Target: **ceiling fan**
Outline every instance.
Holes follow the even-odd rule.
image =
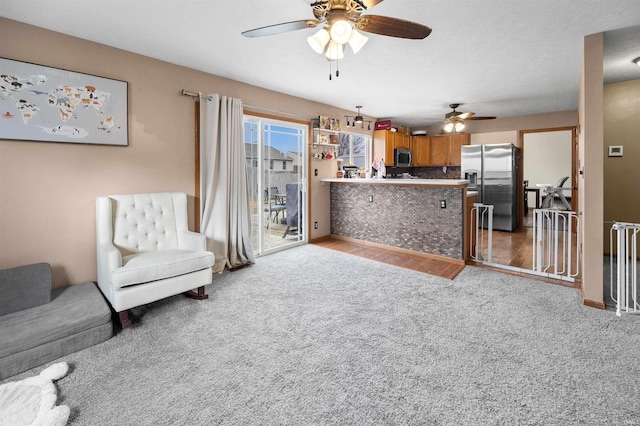
[[[368,38],[355,30],[387,36],[409,39],[424,39],[431,33],[432,29],[424,25],[401,19],[363,13],[384,0],[314,0],[310,5],[315,19],[307,19],[276,24],[244,31],[242,35],[246,37],[258,37],[272,35],[308,28],[321,27],[320,31],[308,38],[309,45],[318,53],[324,53],[328,60],[332,61],[340,59],[344,56],[345,44],[349,44],[355,54],[363,47]]]
[[[453,110],[450,112],[445,114],[444,127],[444,131],[449,133],[455,130],[455,132],[461,132],[465,127],[464,120],[484,120],[495,119],[495,116],[475,116],[475,112],[462,112],[455,110],[462,104],[450,104],[449,106]]]
[[[455,110],[462,104],[450,104],[449,106],[453,110],[450,112],[445,114],[445,120],[454,117],[464,120],[481,120],[496,119],[496,116],[475,116],[475,112],[462,112]]]

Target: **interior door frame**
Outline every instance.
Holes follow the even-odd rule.
[[[524,181],[524,158],[526,154],[525,150],[524,139],[525,135],[531,133],[555,132],[562,131],[571,131],[571,140],[572,144],[571,155],[571,174],[570,178],[571,184],[571,205],[572,211],[576,211],[579,205],[578,194],[578,171],[579,167],[578,142],[577,126],[566,126],[562,127],[524,130],[518,131],[518,141],[521,148],[520,165],[520,170],[518,179],[519,191],[519,228],[522,228],[524,221],[524,189],[523,185]]]

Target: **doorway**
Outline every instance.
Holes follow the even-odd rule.
[[[250,115],[244,115],[244,137],[248,184],[250,195],[250,206],[252,214],[252,248],[257,256],[303,244],[307,241],[307,226],[304,211],[307,204],[307,194],[306,187],[307,173],[306,160],[307,156],[308,124],[281,120],[276,118]]]
[[[577,141],[575,127],[568,128],[546,129],[520,132],[520,137],[522,149],[522,161],[523,205],[521,223],[527,227],[532,227],[532,218],[531,209],[543,207],[549,188],[561,187],[560,191],[571,206],[571,211],[576,211],[577,183],[577,173],[575,169],[577,154]],[[555,207],[551,203],[548,207]],[[569,178],[563,182],[564,177]]]
[[[577,208],[577,136],[575,127],[559,128],[519,131],[519,144],[522,149],[519,183],[519,227],[513,232],[492,231],[492,242],[491,263],[498,268],[520,273],[540,276],[540,249],[546,255],[549,244],[555,242],[556,235],[547,231],[559,230],[557,247],[561,248],[560,253],[566,248],[567,258],[561,261],[575,270],[579,260],[576,255],[579,243],[576,231],[579,227],[575,213],[559,214],[560,225],[554,224],[553,213],[537,213],[542,223],[535,229],[536,222],[533,210],[542,208],[546,196],[545,187],[558,187],[558,182],[564,177],[569,177],[562,186],[565,197],[570,204],[574,213]],[[566,209],[555,203],[549,207],[560,213]],[[481,243],[485,248],[488,244],[486,237]],[[578,288],[580,284],[568,284]],[[548,274],[552,279],[555,274]]]

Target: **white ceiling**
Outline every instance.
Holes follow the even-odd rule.
[[[260,38],[243,38],[241,31],[278,23],[313,18],[309,0],[1,0],[0,16],[45,28],[288,94],[354,111],[356,105],[363,105],[361,112],[369,116],[392,119],[398,125],[422,126],[441,120],[451,103],[462,103],[461,111],[474,111],[477,115],[505,117],[577,109],[578,92],[584,35],[640,25],[640,0],[386,0],[365,13],[381,15],[414,21],[432,27],[433,33],[424,40],[410,40],[374,35],[356,56],[349,49],[339,64],[340,76],[329,81],[329,63],[308,46],[306,38],[317,30],[308,29]],[[633,33],[621,31],[605,40],[617,51],[615,60],[609,60],[607,74],[618,68],[616,81],[640,78],[640,69],[629,62],[640,55],[638,32]]]

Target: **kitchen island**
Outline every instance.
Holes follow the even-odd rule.
[[[459,260],[463,263],[467,256],[468,237],[467,228],[468,205],[473,203],[474,198],[467,194],[468,181],[451,179],[357,179],[331,178],[321,180],[323,185],[330,185],[331,219],[331,234],[335,237],[361,241]]]

